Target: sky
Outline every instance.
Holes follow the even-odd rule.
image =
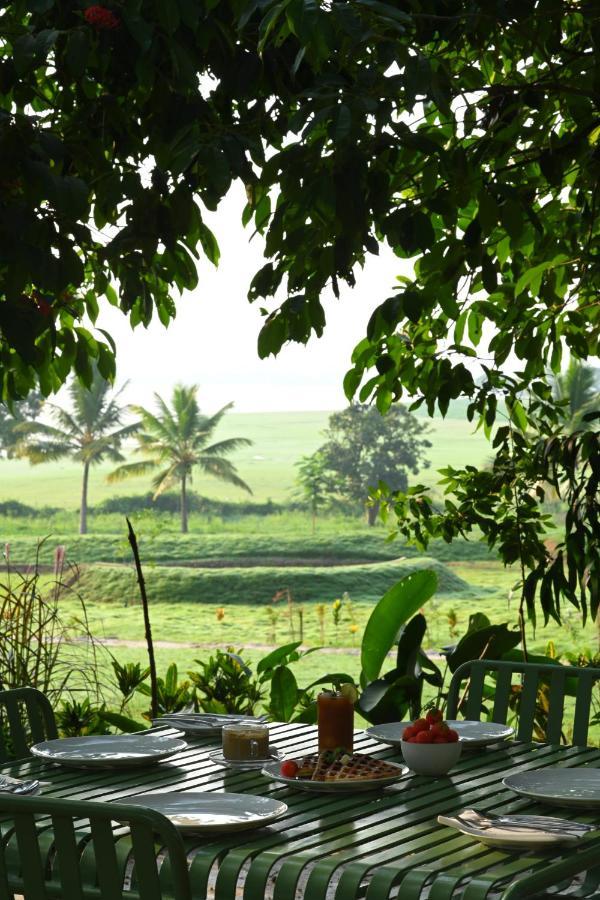
[[[307,346],[293,344],[284,348],[277,357],[260,360],[255,346],[262,321],[258,303],[250,304],[246,295],[253,274],[264,264],[260,235],[249,241],[253,227],[242,228],[241,215],[245,200],[243,186],[237,185],[231,190],[216,213],[206,215],[206,220],[216,235],[222,252],[218,270],[204,258],[199,264],[199,287],[176,298],[177,316],[166,330],[157,320],[146,330],[140,325],[133,331],[122,313],[104,303],[97,325],[107,329],[117,342],[117,386],[130,379],[123,400],[149,405],[154,391],[167,396],[176,383],[198,384],[200,406],[207,414],[232,400],[238,412],[310,410],[331,410],[346,406],[341,380],[349,367],[352,349],[363,336],[372,310],[391,294],[396,278],[406,265],[382,244],[379,257],[370,257],[364,269],[357,271],[357,287],[343,290],[339,301],[330,293],[323,298],[328,322],[322,339],[312,338]]]

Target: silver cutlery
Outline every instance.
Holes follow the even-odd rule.
[[[483,813],[469,808],[454,817],[463,824],[484,829],[499,827],[512,830],[537,831],[555,834],[562,834],[583,835],[590,831],[595,830],[595,826],[563,819],[552,817],[529,815],[505,815],[490,813]]]
[[[39,780],[19,781],[5,778],[0,776],[0,793],[21,794],[29,794],[34,792],[39,788],[40,784]]]
[[[216,727],[226,724],[264,724],[269,719],[265,714],[258,717],[244,717],[236,715],[202,714],[174,714],[167,714],[157,719],[152,720],[153,725],[164,724],[168,722],[181,724],[200,725],[204,724]]]

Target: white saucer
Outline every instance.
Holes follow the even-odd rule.
[[[240,771],[247,770],[261,770],[268,764],[274,761],[278,762],[283,757],[275,747],[270,747],[269,759],[233,760],[226,759],[223,755],[222,749],[213,751],[208,754],[211,760],[221,766]]]

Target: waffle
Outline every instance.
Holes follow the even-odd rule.
[[[326,750],[318,755],[314,754],[302,759],[297,777],[326,782],[375,780],[396,777],[400,774],[399,768],[383,761],[366,755],[341,753],[336,755]]]

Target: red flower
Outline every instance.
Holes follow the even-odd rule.
[[[119,19],[112,11],[101,5],[93,5],[84,10],[84,18],[88,24],[99,30],[111,30],[117,28],[120,23]]]

